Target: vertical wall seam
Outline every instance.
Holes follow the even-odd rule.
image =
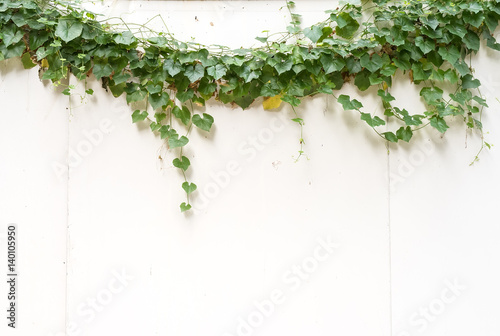
[[[391,219],[391,176],[390,153],[390,145],[387,141],[387,149],[388,147],[387,156],[387,175],[388,173],[387,179],[388,183],[387,188],[388,201],[387,205],[388,213],[388,228],[389,250],[389,309],[390,335],[393,336],[393,314],[392,307],[393,303],[392,296],[392,242]]]
[[[70,126],[71,104],[71,99],[68,95],[68,106],[65,112],[67,115],[67,146],[66,153],[67,151],[66,164],[67,168],[66,191],[66,254],[65,287],[65,310],[64,327],[65,333],[68,328],[69,324],[68,318],[69,314],[68,300],[69,284],[68,280],[69,274],[70,245],[70,233],[69,229],[70,219],[70,214],[69,205],[70,199],[69,195],[70,179],[70,169],[69,165],[70,151]]]

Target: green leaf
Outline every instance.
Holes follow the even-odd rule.
[[[151,131],[154,132],[160,129],[163,126],[159,123],[153,122],[151,122],[150,127]]]
[[[303,32],[306,37],[310,39],[313,43],[315,43],[322,37],[323,33],[322,29],[323,27],[315,25],[309,28],[305,28]]]
[[[182,171],[186,171],[189,167],[190,165],[190,161],[187,157],[183,156],[179,159],[180,158],[175,158],[172,162],[175,167],[184,170]]]
[[[481,13],[470,13],[466,11],[464,11],[462,15],[463,15],[464,22],[469,24],[477,28],[479,28],[482,23],[484,19],[484,15]]]
[[[188,66],[185,71],[184,73],[185,75],[190,81],[192,83],[200,79],[204,76],[204,67],[200,64],[199,63],[194,66]]]
[[[411,127],[407,126],[405,129],[405,127],[401,127],[397,130],[396,135],[399,140],[404,140],[402,141],[408,142],[410,141],[413,135],[413,133]]]
[[[223,77],[227,72],[227,67],[221,64],[216,64],[218,65],[212,66],[207,68],[207,73],[211,76],[216,80],[217,80]]]
[[[381,134],[385,137],[385,139],[391,142],[397,143],[398,142],[398,138],[394,133],[390,132],[386,132]]]
[[[473,76],[468,74],[463,77],[462,78],[462,88],[465,89],[473,89],[478,88],[481,84],[479,80],[478,79],[474,79]]]
[[[22,63],[24,68],[26,69],[30,69],[36,66],[37,64],[32,61],[30,53],[24,53],[22,57],[21,58]]]
[[[480,47],[480,40],[478,36],[474,33],[470,31],[465,35],[465,38],[463,38],[463,41],[467,47],[468,48],[471,50],[473,50],[478,51]]]
[[[354,84],[362,91],[364,91],[368,89],[371,85],[369,77],[370,77],[370,72],[367,70],[363,70],[363,71],[359,73],[356,75]]]
[[[388,92],[383,91],[385,90],[380,89],[379,91],[378,89],[377,95],[381,97],[384,102],[390,102],[395,100],[395,98]]]
[[[129,31],[125,31],[123,32],[118,34],[114,37],[114,41],[118,44],[129,46],[136,42],[137,41],[134,35]]]
[[[432,72],[430,71],[425,71],[423,68],[423,67],[422,63],[418,62],[417,62],[413,64],[411,69],[413,74],[413,80],[416,82],[425,80],[429,79],[430,76]]]
[[[338,98],[338,102],[342,105],[344,110],[358,110],[362,107],[363,107],[362,103],[354,99],[351,101],[349,96],[345,95],[340,95]]]
[[[485,107],[489,107],[486,102],[486,100],[480,97],[476,96],[475,95],[472,99],[476,101],[479,104]]]
[[[179,139],[177,134],[175,134],[175,135],[168,138],[168,144],[170,148],[176,148],[185,146],[189,141],[188,137],[182,136]]]
[[[458,80],[459,78],[455,70],[451,69],[448,69],[444,74],[444,79],[452,84],[454,84],[459,81]]]
[[[440,100],[442,99],[443,94],[443,90],[437,87],[423,87],[420,92],[420,96],[423,97],[427,104],[434,105]]]
[[[135,110],[132,115],[132,119],[133,123],[135,123],[139,121],[142,121],[146,119],[148,115],[147,111],[142,111],[142,112],[139,110]]]
[[[173,107],[172,112],[176,118],[178,118],[184,125],[188,125],[188,124],[191,119],[191,115],[190,111],[186,106],[182,106],[182,108],[177,107],[179,106],[174,106],[174,109]]]
[[[421,36],[419,36],[415,38],[415,42],[416,46],[420,48],[421,51],[425,54],[426,54],[435,49],[435,42],[429,39],[425,39]]]
[[[182,187],[184,190],[188,195],[195,191],[197,188],[196,184],[192,183],[184,182],[182,185]]]
[[[434,116],[430,118],[430,123],[432,127],[436,128],[439,132],[444,133],[449,127],[446,123],[444,119],[442,117],[435,115]]]
[[[40,31],[35,34],[30,34],[29,39],[29,46],[31,50],[35,50],[37,49],[46,42],[49,38],[49,33],[46,31]]]
[[[361,116],[361,120],[365,121],[369,126],[374,127],[378,126],[385,125],[385,121],[380,118],[377,116],[373,117],[368,113],[363,113],[362,111]]]
[[[97,80],[103,77],[109,77],[113,72],[114,71],[112,67],[109,63],[107,59],[97,58],[95,58],[93,62],[94,63],[92,71]]]
[[[128,104],[130,104],[132,102],[143,101],[146,96],[146,91],[140,90],[140,89],[127,94],[126,99]]]
[[[192,207],[190,204],[186,204],[184,201],[180,206],[181,212],[189,211]]]
[[[364,54],[360,59],[360,62],[361,66],[365,68],[371,72],[374,72],[378,70],[384,65],[384,61],[381,56],[377,54],[373,54],[371,58],[368,54]]]
[[[168,95],[165,91],[160,93],[154,94],[150,94],[148,100],[154,110],[156,110],[165,106],[168,105],[168,104],[170,100]]]
[[[448,48],[444,47],[445,46],[440,47],[438,52],[439,54],[443,59],[448,61],[452,65],[456,63],[460,56],[460,52],[456,46],[454,45],[453,45]]]
[[[61,38],[65,42],[69,42],[80,36],[82,34],[83,26],[81,22],[71,16],[67,16],[65,17],[61,17],[58,21],[58,23],[55,31],[55,35]]]
[[[167,71],[172,77],[180,73],[183,68],[180,64],[171,59],[167,59],[164,61],[163,68],[163,69]]]
[[[467,31],[468,30],[464,27],[462,22],[455,22],[457,23],[452,23],[446,26],[445,28],[448,29],[449,32],[461,38],[462,38],[466,35]]]
[[[146,86],[147,91],[151,94],[155,94],[161,92],[162,90],[162,85],[158,84],[156,84],[156,85],[152,83]]]
[[[345,22],[341,28],[340,25],[336,28],[336,34],[341,37],[347,39],[351,39],[357,31],[360,25],[359,24],[355,19],[351,17],[349,13],[343,12],[338,15],[338,19],[340,19],[344,22]]]
[[[4,36],[0,38],[3,40],[3,44],[7,47],[16,44],[21,40],[23,36],[23,32],[16,27],[17,26],[13,24],[9,24],[2,27],[1,34]]]
[[[346,64],[343,58],[335,57],[334,55],[324,54],[320,57],[320,62],[322,63],[325,74],[330,74],[330,73],[342,70]]]
[[[205,131],[209,132],[214,121],[214,119],[211,115],[204,113],[203,112],[203,117],[197,114],[193,115],[192,120],[193,124],[194,124],[199,128]]]

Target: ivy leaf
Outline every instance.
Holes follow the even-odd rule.
[[[214,121],[214,119],[211,115],[204,113],[203,112],[203,117],[197,114],[193,115],[192,120],[193,124],[194,124],[199,128],[205,131],[209,132]]]
[[[146,91],[140,90],[140,89],[127,94],[126,99],[128,104],[130,104],[132,102],[142,101],[146,96]]]
[[[293,60],[291,59],[287,59],[287,60],[280,62],[279,62],[274,66],[277,71],[280,75],[285,72],[291,70],[291,69],[293,65]]]
[[[182,70],[182,66],[178,63],[171,59],[167,59],[164,61],[163,68],[163,69],[167,71],[172,77],[178,74]]]
[[[81,35],[83,30],[83,26],[81,22],[74,18],[70,16],[62,17],[58,20],[58,23],[55,31],[55,35],[61,38],[65,42],[69,42],[73,40]]]
[[[423,97],[427,104],[432,105],[434,105],[442,98],[443,94],[443,90],[437,87],[424,87],[420,92],[420,96]]]
[[[452,23],[446,26],[446,29],[453,34],[461,38],[462,38],[466,35],[467,31],[467,30],[463,25],[463,23],[459,22],[455,23]]]
[[[413,135],[413,133],[411,127],[407,126],[405,129],[405,127],[401,127],[397,130],[396,135],[399,140],[404,140],[402,141],[408,142],[410,141]]]
[[[190,204],[186,204],[184,201],[180,206],[181,212],[189,211],[192,207]]]
[[[217,80],[223,77],[227,72],[227,67],[221,64],[216,64],[218,65],[212,66],[207,68],[207,73],[211,76],[216,80]]]
[[[135,110],[132,115],[132,119],[133,123],[135,123],[139,121],[142,121],[146,119],[148,115],[147,111],[142,111],[142,112],[139,110]]]
[[[436,128],[439,132],[444,133],[449,127],[446,123],[444,119],[442,117],[435,115],[430,118],[430,123],[432,127]]]
[[[380,89],[379,91],[378,89],[377,95],[381,97],[384,102],[388,102],[387,103],[392,101],[396,99],[388,92],[383,91],[385,90]]]
[[[168,138],[168,142],[169,148],[176,148],[185,146],[189,141],[188,137],[182,136],[179,139],[177,134],[173,135]]]
[[[377,116],[373,117],[368,113],[363,113],[362,111],[361,116],[361,120],[365,121],[369,126],[374,127],[378,126],[385,125],[385,121],[380,118]]]
[[[338,18],[343,20],[345,23],[342,27],[338,26],[336,30],[337,35],[346,39],[351,39],[354,35],[358,29],[360,25],[359,24],[355,19],[351,17],[349,13],[343,12],[337,16]]]
[[[282,95],[280,94],[281,95],[277,95],[270,97],[268,97],[264,98],[263,105],[263,107],[265,110],[269,110],[274,109],[280,107],[280,106],[282,102],[282,98],[281,100]]]
[[[38,34],[30,34],[29,39],[29,46],[31,50],[35,50],[37,49],[46,42],[49,38],[49,33],[46,31],[40,31],[36,33]]]
[[[479,104],[485,107],[489,107],[486,102],[486,100],[480,97],[476,96],[475,95],[472,99],[476,101]]]
[[[94,63],[92,71],[97,80],[103,77],[108,77],[113,73],[113,69],[112,67],[107,60],[108,59],[95,58],[93,62]]]
[[[13,24],[9,24],[11,25],[6,25],[2,27],[2,31],[1,31],[3,43],[6,47],[8,47],[19,42],[22,38],[23,37],[23,33],[22,31],[17,29],[17,27]]]
[[[463,77],[462,78],[462,88],[465,89],[473,89],[478,88],[481,84],[479,80],[478,79],[474,79],[472,75],[467,75]]]
[[[136,39],[134,35],[129,31],[125,31],[123,32],[118,34],[114,37],[114,41],[118,44],[129,46],[136,42]]]
[[[460,52],[456,46],[454,45],[453,45],[448,48],[444,47],[445,46],[440,47],[438,52],[441,57],[445,60],[446,60],[451,64],[455,64],[459,58],[460,56]]]
[[[349,96],[345,95],[340,95],[337,101],[342,105],[344,110],[358,110],[362,107],[363,107],[362,103],[354,99],[351,101]]]
[[[465,38],[463,38],[463,41],[467,47],[468,48],[472,50],[478,51],[480,47],[480,40],[478,36],[474,33],[470,31],[465,35]]]
[[[364,91],[368,89],[371,85],[369,77],[370,77],[370,72],[366,70],[363,70],[363,71],[359,73],[356,75],[354,84],[362,91]]]
[[[24,69],[30,69],[36,66],[37,64],[32,61],[30,53],[27,52],[22,55],[21,59]]]
[[[187,157],[183,156],[179,159],[180,158],[175,158],[172,162],[175,167],[184,170],[182,171],[186,171],[189,167],[190,165],[190,161]]]
[[[425,39],[421,36],[419,36],[415,38],[415,42],[416,46],[420,48],[421,51],[425,54],[426,54],[435,49],[435,42],[429,39]]]
[[[150,127],[151,131],[154,132],[160,129],[163,126],[159,123],[153,122],[151,122]]]
[[[200,64],[199,63],[194,66],[188,66],[185,71],[184,73],[185,75],[190,81],[192,83],[200,79],[204,76],[204,67]]]
[[[192,183],[184,182],[182,185],[182,187],[184,190],[188,195],[195,191],[197,188],[196,184]]]
[[[452,84],[455,84],[458,80],[459,79],[457,73],[452,69],[448,69],[444,74],[444,79]]]
[[[306,37],[310,39],[313,43],[315,43],[321,38],[323,34],[322,27],[317,25],[316,25],[309,28],[305,28],[303,32]]]
[[[320,58],[320,62],[322,63],[325,74],[330,74],[330,73],[342,70],[346,64],[343,58],[339,58],[332,55],[323,54]]]
[[[386,132],[381,134],[385,137],[386,141],[387,140],[391,142],[397,143],[398,141],[398,137],[392,132]]]
[[[168,105],[168,104],[170,100],[168,95],[165,91],[160,93],[152,94],[149,95],[149,99],[148,100],[154,110],[158,110],[156,109],[161,108],[164,106]]]
[[[484,15],[481,13],[472,13],[465,11],[462,14],[464,22],[469,24],[475,27],[475,28],[479,28],[482,23],[484,19]]]
[[[174,106],[174,109],[173,107],[172,112],[176,118],[178,118],[184,125],[188,125],[188,124],[191,119],[191,115],[190,111],[186,106],[182,106],[182,108],[177,107],[179,106]]]
[[[360,58],[360,62],[361,66],[365,68],[371,72],[374,72],[378,70],[384,65],[384,62],[381,56],[377,54],[373,54],[371,58],[370,58],[369,54],[365,54]]]
[[[150,83],[152,84],[147,85],[146,87],[147,91],[151,94],[156,94],[162,91],[162,85],[158,84],[155,84],[157,85]]]
[[[295,107],[299,106],[301,102],[297,97],[289,95],[286,95],[281,98],[282,101],[286,102]]]

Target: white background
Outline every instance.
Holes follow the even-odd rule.
[[[482,154],[479,162],[469,167],[480,145],[478,133],[466,131],[460,120],[449,120],[453,127],[443,136],[431,128],[416,135],[412,144],[386,146],[352,111],[344,112],[331,96],[307,98],[297,110],[305,122],[304,132],[306,157],[294,163],[300,132],[290,110],[264,111],[259,100],[248,110],[233,109],[211,101],[197,112],[209,112],[216,120],[211,134],[194,129],[185,153],[192,162],[188,177],[199,186],[192,213],[181,214],[178,206],[184,199],[179,171],[170,164],[176,153],[167,151],[159,138],[152,135],[146,124],[133,124],[124,97],[115,99],[90,78],[86,85],[96,93],[81,100],[77,93],[69,99],[47,82],[39,82],[37,69],[23,70],[19,59],[0,63],[0,97],[2,104],[0,131],[0,247],[6,252],[5,237],[8,223],[18,224],[19,244],[18,329],[11,330],[2,314],[1,334],[39,336],[60,335],[173,335],[177,336],[282,335],[334,335],[407,336],[412,335],[497,336],[500,332],[500,298],[498,192],[500,155],[496,146]],[[120,15],[128,21],[142,23],[161,12],[170,30],[180,39],[195,37],[198,42],[250,47],[262,30],[283,31],[289,19],[281,1],[108,1],[92,7],[108,16]],[[490,105],[483,118],[488,143],[500,144],[499,100],[500,76],[496,71],[499,54],[483,49],[473,61]],[[417,87],[406,80],[397,80],[392,91],[401,107],[407,107],[415,114],[423,111]],[[298,10],[307,25],[324,19],[323,11],[336,5],[328,1],[296,1]],[[372,113],[381,112],[374,90],[361,94],[348,84],[341,92],[357,96]],[[0,285],[1,311],[5,311],[7,288],[4,280]],[[73,79],[79,93],[84,92],[84,84]],[[163,31],[162,23],[156,19],[150,24]],[[324,247],[331,240],[336,247]]]

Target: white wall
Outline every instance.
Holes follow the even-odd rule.
[[[298,149],[299,130],[287,108],[272,112],[262,110],[258,102],[249,110],[232,109],[211,101],[205,109],[216,119],[211,135],[195,129],[185,152],[192,162],[189,175],[199,188],[196,212],[181,214],[177,205],[184,200],[181,175],[170,163],[176,154],[167,152],[160,139],[153,136],[146,125],[133,124],[124,98],[115,99],[92,80],[87,83],[96,93],[82,101],[77,94],[69,99],[48,83],[38,81],[37,70],[24,71],[18,60],[0,63],[0,98],[3,106],[0,133],[0,248],[4,250],[7,223],[17,223],[19,232],[19,304],[18,329],[10,330],[2,316],[1,335],[173,335],[177,336],[282,335],[396,335],[499,335],[499,244],[500,232],[497,211],[500,155],[495,147],[481,155],[481,161],[469,167],[480,143],[477,134],[467,133],[459,122],[442,137],[434,130],[423,130],[411,145],[390,146],[389,150],[352,112],[344,112],[332,97],[321,96],[305,100],[298,110],[305,121],[306,159],[293,162]],[[108,15],[122,15],[129,21],[142,22],[161,12],[176,36],[237,47],[250,45],[262,29],[283,30],[287,22],[282,1],[110,1],[96,9]],[[483,119],[489,143],[500,144],[499,100],[500,76],[493,71],[498,54],[483,50],[475,61],[477,77],[481,78],[490,106]],[[402,105],[413,109],[420,104],[417,87],[399,80],[392,91]],[[317,21],[332,2],[295,1],[307,24]],[[357,95],[370,110],[380,109],[372,91],[358,95],[355,88],[347,85],[342,91]],[[1,305],[5,304],[6,283],[1,281]],[[70,79],[82,93],[83,84]]]

